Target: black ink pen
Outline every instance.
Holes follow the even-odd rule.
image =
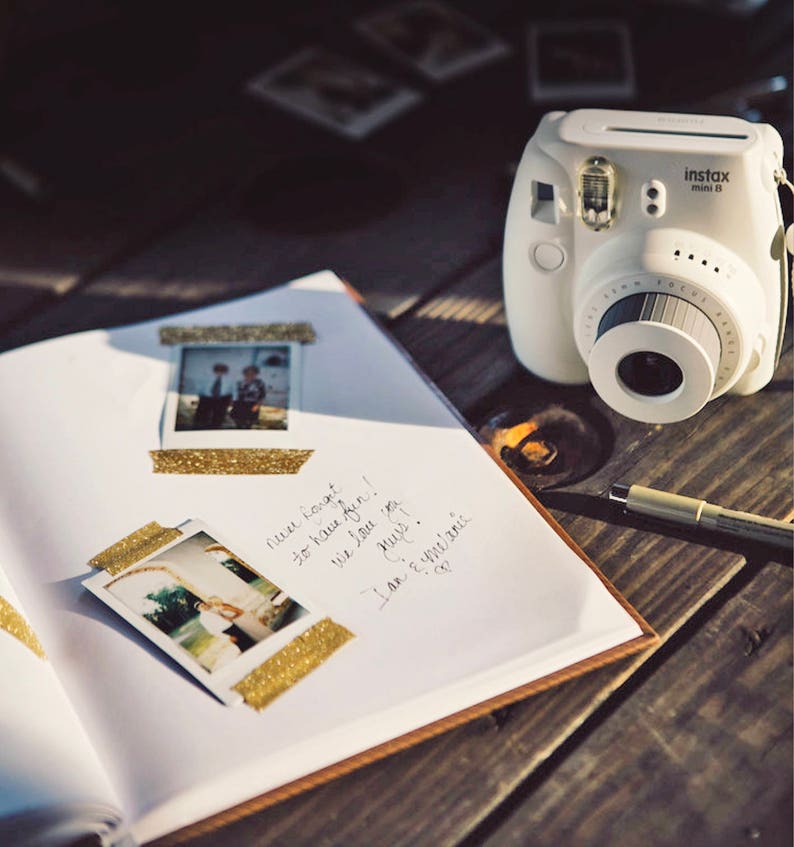
[[[626,510],[651,517],[693,527],[697,526],[738,537],[761,542],[791,550],[794,545],[794,524],[749,513],[727,509],[711,504],[704,500],[672,494],[638,485],[616,483],[610,488],[609,499],[624,506]]]

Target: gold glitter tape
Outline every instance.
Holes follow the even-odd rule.
[[[4,630],[14,637],[40,658],[46,659],[45,653],[33,630],[23,616],[16,610],[12,604],[0,596],[0,629]]]
[[[287,342],[314,343],[317,339],[316,333],[311,323],[305,322],[296,322],[292,323],[277,323],[254,325],[190,326],[173,326],[160,328],[160,342],[164,345],[195,343],[248,342]]]
[[[243,474],[257,475],[268,474],[297,474],[314,451],[310,449],[301,450],[296,449],[220,448],[209,448],[205,449],[174,449],[149,451],[154,464],[154,473],[179,474],[222,474],[226,475]]]
[[[180,529],[162,527],[156,522],[150,522],[100,553],[90,560],[89,565],[95,568],[103,569],[112,575],[116,575],[131,565],[162,548],[172,541],[182,536]]]
[[[233,689],[242,695],[246,703],[258,712],[322,664],[337,650],[355,636],[349,630],[326,617],[296,638],[235,685]]]

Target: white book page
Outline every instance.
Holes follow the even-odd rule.
[[[23,844],[23,834],[29,833],[35,844],[65,843],[68,835],[111,828],[119,819],[118,800],[96,755],[49,661],[3,627],[0,631],[0,667],[3,677],[0,687],[0,725],[3,739],[0,745],[0,843],[13,836],[15,844]],[[0,569],[0,597],[30,623],[13,588],[4,572]],[[9,549],[0,544],[6,554]]]
[[[274,291],[163,321],[46,342],[0,356],[0,386],[17,397],[34,381],[38,390],[15,412],[1,408],[11,500],[2,517],[19,550],[12,577],[39,608],[54,661],[79,712],[140,836],[148,839],[566,666],[642,635],[640,628],[595,575],[550,527],[329,272]],[[309,608],[316,605],[357,637],[260,713],[220,703],[137,631],[81,587],[90,557],[151,520],[173,527],[193,517],[221,534],[247,562]],[[311,321],[319,341],[302,349],[301,445],[316,452],[295,476],[190,476],[153,474],[148,450],[160,447],[159,423],[169,378],[170,350],[157,344],[159,326]]]

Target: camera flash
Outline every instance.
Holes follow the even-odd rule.
[[[609,228],[614,220],[615,212],[615,192],[616,170],[613,164],[604,158],[596,156],[584,161],[578,171],[578,191],[580,207],[580,218],[588,227],[596,231]]]

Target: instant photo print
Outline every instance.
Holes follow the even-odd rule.
[[[623,22],[605,20],[600,21],[581,21],[574,24],[557,21],[533,24],[528,29],[529,90],[532,101],[539,103],[562,101],[626,101],[636,94],[634,65],[630,31]]]
[[[368,68],[325,50],[312,48],[302,51],[247,82],[246,89],[251,95],[269,102],[297,115],[353,139],[363,138],[417,103],[421,98],[418,92],[394,82]]]
[[[232,686],[319,620],[317,616],[235,553],[200,521],[192,520],[180,526],[181,535],[153,554],[116,573],[101,572],[85,581],[86,587],[227,705],[240,704],[244,698]]]
[[[163,423],[162,444],[164,449],[236,448],[285,448],[297,445],[301,428],[300,400],[301,382],[301,344],[294,342],[270,342],[238,343],[223,342],[207,344],[182,344],[173,346],[171,384],[167,395]]]
[[[400,4],[361,19],[356,24],[357,31],[377,47],[432,80],[439,82],[453,78],[506,56],[510,51],[508,46],[476,21],[447,4],[430,0],[419,0]]]

